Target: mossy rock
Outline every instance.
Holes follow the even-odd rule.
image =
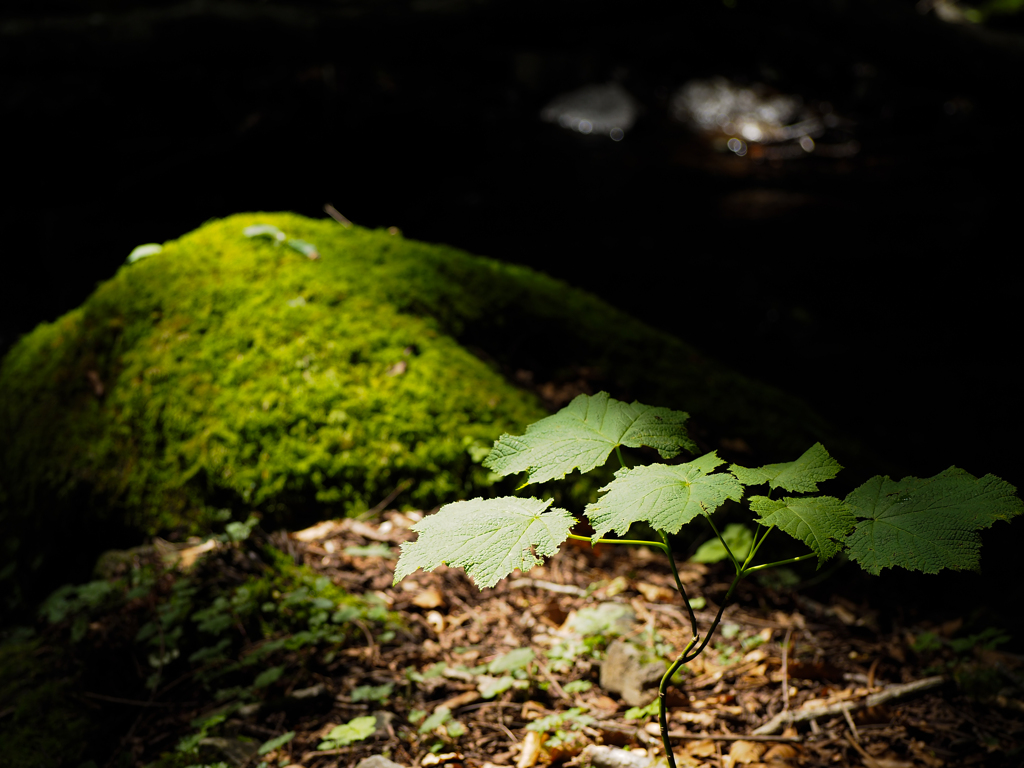
[[[481,492],[493,481],[477,461],[502,431],[517,433],[548,412],[538,392],[606,389],[617,397],[684,409],[697,416],[706,435],[744,439],[764,459],[793,458],[818,439],[830,440],[828,427],[798,400],[739,376],[703,358],[685,343],[619,312],[593,296],[535,272],[442,246],[406,240],[395,231],[370,230],[280,213],[252,213],[216,220],[164,246],[162,252],[124,266],[75,310],[21,338],[0,365],[0,518],[13,557],[0,579],[41,567],[39,540],[73,532],[76,539],[111,520],[144,534],[203,532],[227,508],[240,518],[255,508],[276,525],[367,511],[400,489],[395,505],[425,508]],[[271,238],[245,236],[243,229],[270,224],[291,238],[315,245],[319,259]],[[832,438],[827,447],[840,454],[849,444]]]

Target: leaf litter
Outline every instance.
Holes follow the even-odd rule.
[[[209,719],[224,708],[186,680],[144,705],[122,747],[139,766],[151,763],[169,748],[168,734],[187,736],[190,722],[214,722],[230,737],[254,740],[264,748],[228,765],[321,768],[356,765],[364,758],[382,754],[401,765],[477,768],[591,764],[599,768],[653,766],[662,748],[652,710],[627,706],[615,690],[600,687],[601,666],[613,641],[632,642],[648,662],[673,657],[690,640],[685,613],[667,597],[673,586],[668,565],[642,549],[627,551],[572,541],[546,563],[481,591],[459,567],[417,572],[393,587],[396,554],[423,515],[388,511],[380,525],[350,520],[326,521],[303,531],[271,536],[274,545],[348,593],[372,595],[403,619],[400,631],[376,635],[367,625],[332,659],[314,666],[289,651],[273,686],[275,700],[236,709],[223,720]],[[956,626],[877,629],[867,608],[834,594],[827,605],[808,596],[745,580],[725,613],[722,632],[669,689],[669,725],[679,766],[795,766],[864,765],[873,768],[1018,765],[1024,751],[1024,663],[979,639],[970,654],[948,641]],[[707,604],[696,612],[706,626],[728,586],[727,566],[681,563],[681,579],[700,585]],[[232,568],[222,547],[198,554],[210,573],[229,578]],[[965,681],[994,669],[1006,679],[997,693],[972,691]],[[955,660],[961,685],[948,680]],[[297,667],[303,675],[287,680]]]

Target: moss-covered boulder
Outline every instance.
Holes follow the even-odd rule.
[[[741,438],[765,459],[792,457],[828,434],[825,424],[798,401],[715,366],[679,340],[645,326],[592,296],[535,272],[444,247],[406,240],[395,231],[374,231],[286,214],[257,213],[213,221],[122,269],[93,293],[81,307],[23,337],[3,359],[0,375],[0,524],[9,535],[2,577],[25,576],[45,562],[39,554],[63,535],[76,541],[110,520],[141,533],[201,532],[228,509],[240,517],[255,509],[278,524],[367,510],[385,500],[423,508],[481,491],[490,480],[477,461],[502,431],[516,432],[547,413],[541,393],[555,400],[574,389],[608,389],[613,395],[687,410],[695,415],[714,449],[716,437]],[[254,225],[270,225],[298,243],[245,234]],[[832,439],[828,448],[842,457],[844,443]]]

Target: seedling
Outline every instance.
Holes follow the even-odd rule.
[[[978,531],[1021,514],[1024,506],[1012,485],[990,474],[979,479],[954,466],[928,479],[873,477],[842,499],[817,494],[818,484],[834,478],[842,468],[819,442],[794,461],[751,468],[732,464],[720,472],[725,461],[713,451],[686,463],[626,467],[619,447],[652,447],[667,461],[686,451],[696,456],[698,448],[685,432],[686,413],[616,400],[603,392],[593,396],[580,395],[560,411],[529,426],[523,436],[501,435],[483,464],[500,476],[527,472],[525,485],[559,479],[576,470],[585,473],[603,465],[614,450],[621,467],[596,501],[583,510],[594,532],[589,538],[570,533],[578,521],[569,511],[552,506],[553,501],[521,497],[481,498],[451,503],[412,526],[419,538],[403,544],[394,577],[395,584],[419,568],[430,571],[442,565],[464,568],[480,588],[491,587],[517,569],[524,573],[556,553],[563,542],[570,538],[598,544],[640,545],[659,548],[667,558],[691,625],[692,638],[666,672],[659,685],[658,714],[667,761],[676,768],[668,736],[665,695],[674,673],[705,650],[739,581],[748,575],[815,557],[820,565],[841,551],[873,575],[897,566],[926,573],[979,568],[981,540]],[[711,626],[703,636],[678,573],[669,538],[698,517],[706,520],[736,572]],[[746,488],[767,485],[769,492],[746,499],[757,527],[747,552],[741,556],[731,546],[738,538],[721,534],[711,516],[728,500],[742,502]],[[777,528],[807,545],[811,552],[787,559],[754,565],[755,558],[768,535]],[[645,523],[656,531],[660,541],[606,538],[612,532],[623,538],[636,523]],[[771,497],[779,489],[795,495]]]

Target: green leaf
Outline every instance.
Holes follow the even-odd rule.
[[[482,682],[478,689],[483,698],[489,699],[499,695],[512,688],[515,683],[515,679],[510,675],[505,675],[499,678],[488,678],[485,676],[481,677]]]
[[[282,735],[271,739],[263,743],[258,750],[258,755],[264,755],[279,748],[293,739],[296,734],[296,731],[289,731]]]
[[[788,497],[778,500],[773,500],[763,496],[756,496],[749,499],[750,508],[760,515],[759,524],[766,526],[774,526],[806,544],[818,556],[818,567],[842,549],[842,542],[854,525],[855,519],[851,511],[843,501],[829,496],[792,498]]]
[[[366,685],[357,687],[352,690],[351,697],[352,702],[372,701],[381,702],[385,701],[391,694],[393,690],[393,684],[389,682],[378,686],[372,686]]]
[[[366,739],[374,733],[376,726],[376,718],[372,716],[363,716],[354,718],[346,724],[335,726],[325,737],[325,741],[319,745],[317,749],[329,749],[348,745],[352,743]]]
[[[447,707],[440,707],[432,714],[419,726],[418,733],[422,734],[426,734],[443,725],[451,719],[450,709]]]
[[[569,682],[562,686],[564,692],[570,694],[579,693],[583,693],[589,690],[593,687],[593,683],[589,680],[578,679]]]
[[[523,436],[502,435],[482,464],[501,476],[528,471],[528,483],[558,479],[578,468],[583,474],[604,463],[613,449],[620,445],[631,447],[649,446],[657,449],[664,459],[672,458],[682,450],[696,453],[698,446],[687,436],[684,426],[689,414],[661,407],[646,406],[634,401],[630,404],[613,399],[605,391],[593,396],[581,394],[560,411],[529,426]]]
[[[734,523],[728,525],[722,532],[722,537],[735,557],[742,563],[746,557],[753,543],[753,535],[749,529],[742,524]],[[716,536],[700,546],[691,559],[691,562],[712,564],[725,560],[728,556],[725,546],[720,539]],[[691,600],[691,608],[694,602]]]
[[[749,469],[733,464],[729,468],[741,483],[746,486],[759,485],[767,482],[772,489],[781,488],[794,493],[818,492],[817,483],[834,478],[843,467],[836,460],[832,458],[820,443],[816,443],[799,458],[792,462],[772,464],[753,469]]]
[[[657,530],[673,534],[699,514],[709,515],[728,499],[740,501],[744,489],[732,474],[709,474],[724,462],[714,451],[687,463],[678,465],[652,465],[619,470],[611,483],[600,490],[607,493],[596,502],[588,505],[585,511],[595,531],[593,538],[594,543],[612,530],[623,536],[635,522],[646,522]]]
[[[629,708],[623,717],[627,720],[632,720],[645,719],[659,715],[659,701],[656,699],[644,707],[633,707]]]
[[[557,712],[551,715],[539,718],[528,724],[525,729],[541,733],[550,732],[558,730],[579,730],[594,723],[595,717],[585,714],[583,707],[574,707],[562,712]]]
[[[567,511],[557,508],[547,509],[552,502],[529,498],[504,497],[495,499],[476,499],[448,504],[411,527],[420,534],[415,541],[403,543],[395,571],[394,584],[420,567],[430,572],[441,565],[464,568],[480,588],[491,587],[516,569],[526,572],[556,552],[576,521]]]
[[[870,573],[877,575],[885,568],[898,566],[927,573],[936,573],[945,568],[977,570],[979,566],[981,541],[978,531],[988,528],[996,521],[1009,520],[1024,511],[1024,504],[1016,495],[1016,487],[991,474],[979,479],[961,469],[952,467],[931,478],[923,479],[909,477],[897,482],[877,475],[846,496],[846,503],[860,521],[846,541],[850,556]]]
[[[270,685],[275,682],[280,678],[284,671],[284,666],[275,666],[265,670],[257,676],[253,684],[253,688],[262,688]]]
[[[506,672],[511,672],[526,667],[534,658],[534,651],[530,648],[517,648],[495,659],[489,663],[487,670],[490,674],[496,674]]]

